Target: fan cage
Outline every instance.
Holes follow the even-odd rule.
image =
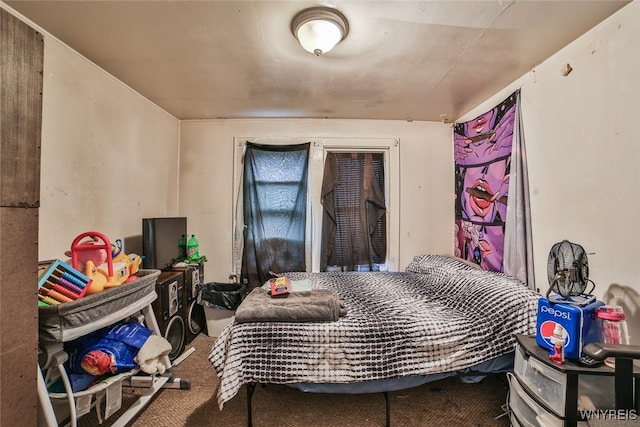
[[[589,271],[587,255],[582,246],[578,244],[572,243],[567,240],[564,240],[553,245],[550,251],[547,268],[548,278],[551,290],[565,298],[583,295],[589,282]]]

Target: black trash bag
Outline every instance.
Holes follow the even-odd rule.
[[[242,284],[209,282],[202,285],[198,297],[198,303],[201,305],[213,308],[221,308],[231,310],[235,310],[240,304],[246,295],[246,286]]]

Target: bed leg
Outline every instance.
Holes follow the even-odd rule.
[[[386,403],[386,427],[391,427],[391,416],[390,399],[389,392],[385,390],[384,394]]]
[[[252,405],[251,407],[252,396],[256,386],[256,383],[247,383],[247,425],[248,427],[252,427]]]

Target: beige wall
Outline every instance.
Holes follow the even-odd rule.
[[[139,235],[143,216],[188,215],[190,231],[199,233],[202,254],[207,255],[206,280],[226,281],[231,268],[232,181],[233,138],[237,136],[276,137],[397,137],[401,143],[400,264],[402,269],[416,253],[452,251],[453,179],[451,127],[440,123],[384,121],[275,120],[178,121],[43,31],[45,41],[40,214],[38,239],[39,259],[61,258],[75,236],[90,229],[102,232],[113,238]],[[640,192],[640,128],[640,1],[635,1],[462,118],[467,120],[486,110],[517,88],[522,88],[522,104],[531,183],[535,261],[538,287],[546,291],[546,262],[550,245],[564,238],[583,244],[590,254],[591,276],[597,285],[596,294],[609,302],[622,303],[628,312],[633,342],[639,343],[640,329]],[[560,73],[566,62],[575,70],[565,78]]]
[[[530,176],[536,283],[543,293],[549,288],[546,269],[549,250],[553,244],[564,239],[581,244],[588,253],[590,277],[596,284],[595,295],[607,303],[622,306],[626,313],[631,343],[640,345],[640,210],[640,75],[640,1],[636,0],[466,115],[463,119],[473,118],[518,88],[522,88],[522,108]],[[560,73],[568,62],[574,70],[565,77]]]
[[[625,302],[632,326],[640,334],[640,297],[640,213],[640,166],[640,127],[640,43],[640,2],[636,1],[461,118],[466,120],[484,112],[518,88],[522,88],[522,107],[529,166],[532,204],[536,285],[545,293],[548,286],[546,270],[548,253],[553,243],[566,239],[582,244],[590,255],[590,276],[596,284],[596,295],[610,303]],[[231,185],[234,136],[397,136],[401,141],[401,267],[405,266],[413,255],[429,251],[449,252],[452,246],[451,227],[453,203],[451,129],[439,123],[412,123],[388,121],[266,120],[191,121],[181,124],[181,214],[189,215],[190,223],[202,237],[203,252],[212,259],[207,268],[210,280],[225,280],[231,267]],[[566,77],[560,72],[568,62],[574,70]],[[204,189],[204,193],[190,193],[192,188]],[[216,158],[216,166],[212,167],[205,162]]]
[[[148,216],[165,216],[178,214],[178,179],[179,121],[136,93],[54,38],[45,34],[44,76],[39,251],[40,259],[62,258],[76,236],[87,231],[100,231],[113,240],[141,234],[141,218]],[[127,251],[139,253],[139,249]]]
[[[583,245],[589,256],[590,276],[596,284],[596,294],[601,298],[613,282],[640,291],[640,130],[640,2],[636,1],[584,35],[464,117],[469,120],[489,108],[520,86],[522,93],[522,109],[530,178],[537,286],[545,293],[548,287],[546,269],[549,250],[554,243],[566,239]],[[566,77],[560,72],[568,62],[574,70]]]
[[[452,247],[453,195],[451,127],[440,123],[342,120],[246,120],[178,121],[45,33],[45,55],[39,255],[41,259],[59,257],[78,233],[94,229],[112,236],[125,237],[140,234],[140,217],[181,214],[189,217],[189,229],[201,238],[201,252],[208,256],[207,280],[225,281],[231,269],[233,138],[245,136],[268,137],[393,137],[401,140],[400,267],[404,267],[416,253],[450,251]],[[640,1],[635,1],[462,118],[466,120],[485,111],[517,88],[521,88],[532,195],[533,227],[537,285],[546,291],[546,263],[550,245],[565,238],[583,244],[590,254],[591,277],[597,283],[596,294],[603,297],[613,283],[622,284],[625,299],[635,298],[640,291],[640,225],[638,196],[640,148],[638,143],[640,108]],[[566,78],[560,72],[567,62],[574,68]]]
[[[268,137],[297,138],[392,138],[400,139],[400,267],[404,268],[414,255],[428,252],[451,253],[453,245],[453,195],[452,133],[451,126],[440,123],[426,122],[306,119],[283,120],[277,119],[249,119],[245,120],[219,120],[185,121],[181,123],[181,151],[180,214],[188,216],[189,230],[199,236],[201,251],[208,259],[205,269],[206,281],[227,281],[232,268],[233,180],[234,138]]]

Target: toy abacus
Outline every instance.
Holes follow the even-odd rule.
[[[59,260],[55,260],[40,277],[38,285],[38,292],[39,304],[53,305],[76,300],[84,296],[89,288],[91,283],[91,279],[64,262]]]

